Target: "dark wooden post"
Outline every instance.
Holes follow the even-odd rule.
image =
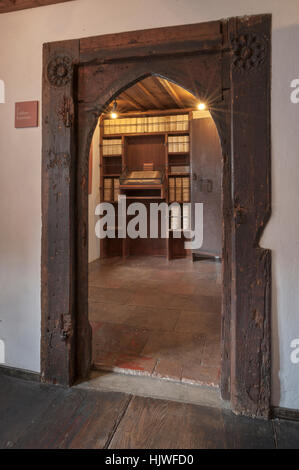
[[[42,380],[48,382],[68,385],[72,383],[75,375],[74,349],[75,345],[75,304],[74,300],[75,290],[75,257],[74,244],[75,236],[74,177],[76,152],[73,97],[74,93],[74,65],[79,61],[79,40],[48,44],[44,45],[43,96],[42,139],[43,137],[42,156],[42,269],[41,273],[42,285],[42,309],[41,360]]]
[[[232,179],[233,197],[233,218],[232,309],[231,338],[231,398],[232,408],[237,412],[253,416],[268,417],[270,408],[270,323],[271,301],[271,252],[259,247],[260,237],[271,213],[270,186],[270,108],[271,15],[236,18],[234,31],[231,30],[230,39],[232,50],[232,107],[233,151]]]

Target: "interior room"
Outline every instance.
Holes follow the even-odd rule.
[[[153,75],[138,82],[118,95],[100,117],[92,140],[89,165],[89,319],[92,329],[92,365],[95,370],[118,372],[174,381],[187,384],[219,387],[220,368],[222,219],[221,194],[222,152],[217,130],[209,110],[208,100],[200,99],[178,85],[162,77]],[[148,226],[146,238],[141,238],[140,231],[137,238],[118,238],[120,222],[116,216],[115,227],[105,224],[106,231],[115,237],[98,239],[95,228],[100,218],[97,208],[100,202],[110,203],[117,209],[119,196],[126,195],[126,205],[141,201],[148,210],[151,203],[175,204],[167,215],[167,237],[163,237],[160,220],[158,237],[151,239]],[[186,249],[185,244],[191,224],[193,203],[203,203],[203,244],[198,248]],[[127,215],[126,223],[133,219]]]

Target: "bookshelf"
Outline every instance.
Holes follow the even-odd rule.
[[[100,189],[101,201],[117,204],[118,194],[126,194],[127,203],[140,200],[148,206],[151,202],[164,201],[168,203],[177,202],[181,207],[181,217],[171,213],[169,219],[169,239],[107,239],[101,240],[101,257],[138,255],[143,254],[166,256],[170,259],[185,256],[184,239],[175,238],[174,232],[185,229],[190,222],[190,216],[183,212],[182,208],[184,203],[190,202],[190,120],[193,114],[188,110],[176,110],[175,112],[135,113],[122,114],[116,119],[112,119],[107,115],[102,115],[100,119]],[[123,183],[126,172],[146,169],[148,167],[161,174],[161,182],[159,186],[146,184],[127,187]],[[115,229],[117,232],[117,221]]]

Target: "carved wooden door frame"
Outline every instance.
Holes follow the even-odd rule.
[[[221,392],[223,398],[229,400],[233,411],[253,416],[268,416],[270,408],[270,372],[271,252],[259,247],[259,240],[271,213],[270,130],[271,15],[259,15],[198,24],[155,29],[44,44],[43,54],[42,207],[42,306],[41,363],[42,379],[47,382],[72,385],[76,379],[88,377],[91,363],[91,331],[88,321],[88,259],[87,255],[88,203],[88,157],[91,140],[98,117],[109,102],[123,90],[149,75],[156,74],[172,80],[202,98],[208,99],[221,141],[223,154],[223,178],[222,193],[223,215],[223,275]]]

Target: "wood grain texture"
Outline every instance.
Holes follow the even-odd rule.
[[[130,399],[129,395],[111,392],[96,392],[52,386],[25,381],[3,376],[0,373],[0,448],[36,449],[79,448],[101,449],[108,445],[119,421],[122,417]]]
[[[53,61],[58,57],[69,57],[72,68],[78,59],[79,51],[79,41],[67,41],[62,43],[47,44],[44,46],[43,95],[42,160],[42,258],[41,262],[42,270],[41,275],[42,291],[41,360],[42,380],[54,383],[69,384],[74,380],[75,372],[75,364],[74,347],[75,341],[74,320],[75,316],[74,287],[75,278],[74,274],[75,252],[74,238],[75,234],[74,221],[75,208],[73,202],[74,195],[75,133],[73,126],[66,127],[65,105],[67,101],[72,101],[74,85],[71,68],[69,80],[64,86],[56,86],[49,82],[59,83],[59,67],[64,67],[58,64],[58,68]],[[53,64],[53,75],[49,78],[49,63]],[[67,72],[62,68],[62,74]]]
[[[0,14],[2,13],[6,13],[20,10],[44,6],[61,3],[64,3],[73,0],[0,0]]]
[[[119,418],[126,407],[130,398],[124,394],[86,391],[73,389],[63,391],[63,395],[56,398],[40,417],[38,421],[31,426],[27,431],[26,435],[22,436],[16,444],[16,448],[25,449],[37,448],[40,449],[103,449],[109,441]]]
[[[162,54],[177,54],[186,52],[186,50],[194,52],[213,50],[220,50],[222,44],[221,21],[210,22],[193,25],[187,25],[134,31],[117,34],[110,34],[80,39],[80,52],[81,62],[100,61],[100,62],[115,59],[121,59],[133,57],[158,56]]]
[[[134,397],[129,406],[108,448],[115,449],[222,449],[247,448],[275,448],[271,423],[260,420],[254,420],[243,417],[237,417],[228,411],[166,401],[148,398]]]
[[[0,448],[33,449],[98,449],[103,448],[118,449],[213,449],[218,448],[233,449],[278,448],[285,449],[298,448],[298,439],[299,423],[282,420],[267,421],[259,419],[253,419],[233,415],[230,411],[149,398],[133,397],[120,393],[76,388],[72,389],[16,379],[0,374]]]
[[[236,48],[232,70],[232,114],[239,117],[233,119],[233,161],[232,168],[234,216],[233,233],[233,278],[231,340],[231,345],[234,350],[232,354],[231,387],[233,408],[238,412],[267,417],[270,412],[270,350],[271,276],[271,251],[260,248],[259,243],[262,233],[271,213],[271,181],[270,116],[271,16],[266,15],[259,17],[239,18],[236,22],[236,33],[230,37]],[[259,62],[259,53],[263,53],[263,60]],[[253,55],[246,58],[246,51]]]
[[[208,100],[221,139],[223,155],[223,188],[224,238],[223,255],[224,267],[222,361],[222,394],[227,398],[232,397],[232,407],[239,413],[268,417],[270,404],[270,341],[271,253],[259,247],[260,237],[270,216],[270,85],[271,15],[261,15],[225,21],[133,32],[45,45],[44,68],[46,72],[50,55],[71,54],[75,67],[74,81],[62,87],[50,87],[45,73],[43,84],[43,216],[42,271],[42,369],[45,379],[62,383],[72,383],[75,375],[86,375],[90,367],[91,349],[91,334],[88,322],[87,299],[88,155],[93,132],[99,116],[117,95],[142,79],[153,74],[164,77],[185,88],[196,96]],[[74,100],[74,125],[65,129],[57,117],[57,107],[64,107],[70,100]],[[60,66],[50,78],[57,86],[66,79]]]
[[[299,449],[299,437],[298,431],[299,425],[298,421],[293,421],[279,420],[277,419],[273,421],[273,425],[276,443],[278,449]]]
[[[1,417],[0,422],[0,449],[13,447],[16,443],[27,431],[32,422],[38,419],[41,415],[51,404],[55,399],[62,396],[60,388],[51,388],[46,385],[41,386],[40,384],[14,378],[6,376],[0,373],[0,413]]]

